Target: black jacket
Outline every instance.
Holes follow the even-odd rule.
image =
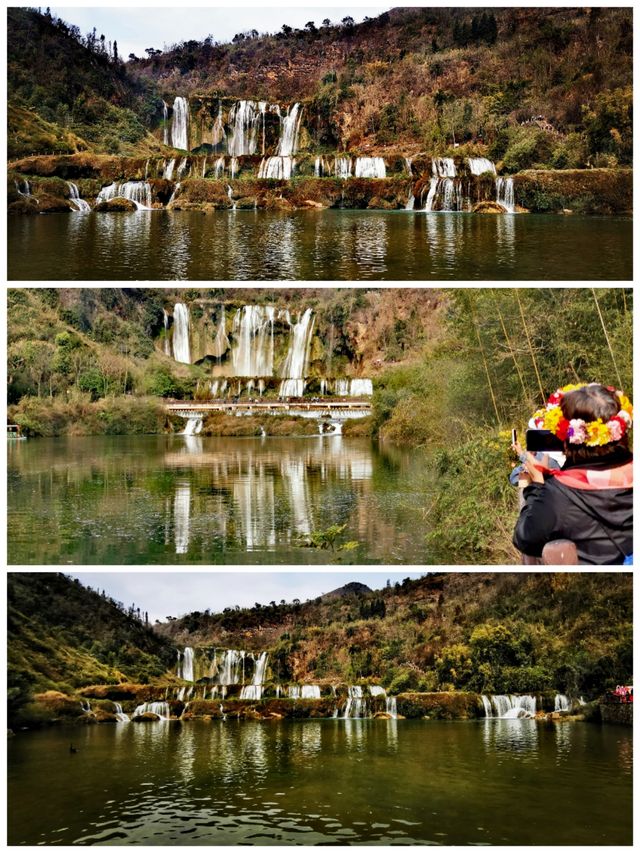
[[[631,554],[633,549],[632,531],[633,525],[633,488],[620,488],[596,490],[585,490],[568,487],[552,476],[542,484],[532,484],[524,489],[524,503],[514,531],[513,542],[517,549],[528,556],[540,557],[545,544],[555,539],[569,539],[577,545],[579,563],[600,565],[621,564],[625,556]],[[575,467],[600,467],[595,465]]]

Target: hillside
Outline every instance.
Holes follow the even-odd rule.
[[[144,683],[162,676],[176,657],[171,644],[152,631],[148,624],[143,610],[114,601],[103,592],[92,590],[65,576],[54,572],[32,573],[8,573],[8,657],[9,673],[8,696],[10,711],[21,706],[32,693],[45,690],[55,690],[70,694],[86,684],[99,683],[115,684],[127,679]]]
[[[546,164],[555,168],[627,165],[631,163],[631,12],[627,9],[397,9],[358,24],[348,16],[341,22],[309,22],[305,29],[262,35],[251,29],[237,34],[231,44],[221,44],[203,33],[203,40],[183,42],[165,51],[150,47],[148,57],[122,62],[116,43],[94,32],[84,36],[61,20],[24,9],[9,9],[9,105],[34,111],[43,120],[74,134],[96,151],[144,155],[161,150],[167,123],[162,101],[181,97],[189,99],[194,126],[212,127],[220,109],[228,110],[237,98],[287,105],[300,100],[306,113],[300,144],[301,151],[418,154],[441,154],[460,143],[495,160],[503,160],[510,171]],[[11,112],[10,157],[51,150],[50,138],[35,133],[29,141],[21,112]],[[54,150],[69,151],[71,143],[58,141]],[[194,135],[190,150],[199,143]]]
[[[275,698],[291,684],[313,684],[330,697],[332,685],[345,695],[347,684],[382,684],[390,695],[455,691],[464,705],[474,693],[561,693],[593,699],[618,683],[628,683],[632,672],[632,574],[435,573],[414,581],[390,579],[382,590],[366,591],[349,583],[340,595],[302,602],[259,604],[249,609],[229,608],[218,614],[208,609],[155,625],[153,633],[132,613],[60,574],[9,575],[9,645],[10,701],[13,714],[33,715],[33,705],[24,707],[33,692],[57,689],[57,697],[45,694],[38,702],[48,710],[34,719],[44,719],[58,707],[78,715],[76,696],[136,702],[142,697],[165,699],[167,686],[177,690],[176,648],[179,670],[187,646],[192,648],[190,675],[184,676],[207,687],[212,661],[226,649],[244,650],[243,659],[256,661],[261,653],[267,653],[263,675],[264,697]],[[212,713],[218,702],[194,702],[192,713]],[[230,690],[226,701],[238,697],[240,687]],[[303,702],[299,714],[311,707]]]

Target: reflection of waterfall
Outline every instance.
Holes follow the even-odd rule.
[[[309,496],[306,470],[303,460],[288,458],[282,463],[282,477],[288,479],[290,502],[290,508],[292,515],[291,526],[293,531],[307,536],[312,530],[311,503]]]
[[[189,105],[187,99],[183,97],[176,97],[173,106],[173,117],[171,130],[172,140],[172,147],[188,151],[188,133]]]
[[[176,484],[176,489],[174,499],[174,528],[175,550],[176,554],[186,554],[188,550],[190,534],[190,502],[191,488],[189,482]]]
[[[179,362],[186,363],[191,363],[189,332],[190,334],[190,319],[189,308],[184,304],[180,303],[176,303],[174,310],[173,347],[174,359]]]

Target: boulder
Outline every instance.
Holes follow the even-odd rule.
[[[136,211],[137,208],[133,201],[120,197],[101,202],[95,206],[95,212],[127,212]]]
[[[506,213],[506,209],[498,203],[493,201],[481,201],[474,205],[472,212],[482,214],[502,214]]]

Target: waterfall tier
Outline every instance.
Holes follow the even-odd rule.
[[[482,699],[486,717],[493,717],[502,719],[531,718],[535,717],[536,711],[536,697],[529,695],[496,695],[489,697],[482,695]]]
[[[150,184],[145,181],[129,181],[122,183],[115,182],[108,186],[101,189],[96,199],[96,203],[106,202],[116,198],[124,198],[134,203],[138,209],[151,209],[152,203],[152,192]]]
[[[76,184],[71,182],[67,182],[70,193],[70,200],[78,212],[90,212],[91,208],[88,202],[80,197],[80,193]]]
[[[149,702],[138,705],[133,712],[132,718],[138,717],[148,713],[154,714],[162,720],[167,720],[170,716],[170,710],[168,702]]]
[[[183,150],[189,150],[188,134],[189,112],[189,104],[187,99],[183,97],[176,97],[174,101],[173,110],[173,117],[171,129],[171,137],[172,147]]]

